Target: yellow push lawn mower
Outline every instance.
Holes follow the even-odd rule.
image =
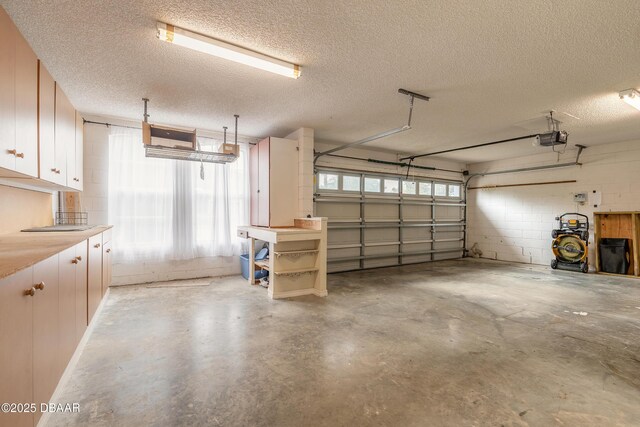
[[[553,240],[552,245],[553,254],[557,257],[550,262],[553,269],[562,269],[566,270],[588,272],[589,265],[588,260],[589,221],[587,216],[577,213],[566,213],[556,218],[559,222],[559,228],[552,231]]]

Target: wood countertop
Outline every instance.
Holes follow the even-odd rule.
[[[96,226],[90,229],[82,231],[58,232],[20,232],[0,235],[0,279],[4,278],[31,266],[79,243],[105,231],[113,227],[111,226]]]

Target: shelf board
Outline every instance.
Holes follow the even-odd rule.
[[[292,270],[288,270],[275,272],[273,273],[278,276],[295,275],[303,274],[308,273],[313,273],[319,271],[319,269],[314,267],[310,268]]]
[[[234,162],[238,157],[237,155],[231,154],[196,150],[181,148],[168,147],[156,145],[145,145],[145,156],[148,157],[161,158],[202,162],[224,164]]]
[[[254,264],[262,269],[267,270],[269,270],[269,264],[268,260],[262,260],[258,261],[255,261]]]
[[[311,249],[307,249],[309,250],[303,250],[281,251],[276,251],[274,252],[277,257],[284,256],[299,256],[307,254],[315,254],[319,253],[319,250]]]

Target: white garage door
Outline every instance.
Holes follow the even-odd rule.
[[[390,174],[378,174],[320,168],[317,172],[314,202],[316,216],[328,217],[328,269],[333,272],[399,265],[462,257],[465,226],[464,221],[463,185],[461,181],[447,181],[435,179],[398,176]]]

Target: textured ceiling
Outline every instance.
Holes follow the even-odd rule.
[[[240,132],[252,136],[283,135],[301,126],[315,127],[317,139],[346,143],[406,123],[408,99],[396,92],[400,87],[432,96],[430,103],[416,101],[412,130],[370,145],[399,152],[420,153],[516,136],[547,128],[542,113],[552,108],[579,117],[557,116],[570,134],[570,143],[587,145],[640,138],[640,112],[619,101],[617,91],[632,87],[640,88],[640,0],[562,0],[501,1],[403,0],[281,1],[267,0],[224,1],[210,0],[0,0],[3,5],[80,112],[136,119],[141,118],[141,97],[150,97],[151,121],[209,129],[233,126],[232,114],[240,114]],[[155,38],[155,23],[159,20],[235,43],[302,66],[302,77],[293,80],[161,42]],[[470,151],[448,156],[463,161],[486,160],[536,152],[528,141],[497,149]]]

